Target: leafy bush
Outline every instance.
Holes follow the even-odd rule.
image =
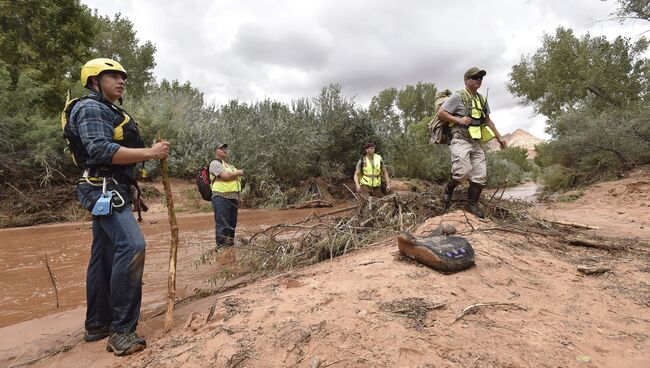
[[[544,189],[548,191],[553,191],[566,190],[572,187],[576,182],[577,177],[568,169],[558,164],[556,164],[542,169],[542,174],[540,178],[545,187]]]
[[[584,109],[571,111],[557,118],[556,127],[558,135],[553,141],[538,146],[538,155],[534,162],[543,167],[558,164],[582,172],[589,172],[597,174],[614,170],[628,170],[636,165],[650,162],[650,105],[646,107],[627,111],[611,111],[600,113],[595,113]]]
[[[497,187],[505,185],[507,187],[513,186],[521,182],[524,172],[518,165],[507,159],[497,157],[496,155],[487,155],[488,185],[490,187]]]
[[[488,153],[500,158],[505,159],[515,164],[520,167],[522,171],[526,172],[530,172],[532,169],[532,165],[530,160],[528,160],[528,153],[526,149],[521,147],[507,147],[507,148],[494,152]]]

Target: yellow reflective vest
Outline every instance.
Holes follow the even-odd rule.
[[[473,98],[468,91],[465,89],[461,91],[467,96],[463,100],[469,112],[468,116],[481,121],[481,125],[469,125],[468,130],[469,134],[472,139],[482,140],[483,142],[487,142],[495,137],[495,135],[491,128],[483,123],[485,118],[484,107],[486,100],[484,100],[480,94],[476,93]],[[472,106],[467,106],[470,102]]]
[[[362,160],[362,176],[359,184],[373,187],[379,187],[381,184],[381,173],[382,157],[375,153],[371,161],[365,154]]]
[[[211,181],[213,182],[211,188],[212,192],[222,193],[237,192],[241,192],[241,178],[239,177],[233,180],[223,180],[217,177],[215,178],[214,174],[211,173],[210,176]],[[222,163],[225,173],[233,173],[237,171],[236,167],[223,162]]]

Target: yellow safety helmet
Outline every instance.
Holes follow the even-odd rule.
[[[82,67],[81,72],[81,82],[84,87],[88,89],[89,81],[89,77],[97,76],[103,72],[108,71],[115,71],[123,73],[125,80],[127,77],[127,73],[121,64],[114,60],[106,58],[98,58],[89,61]]]

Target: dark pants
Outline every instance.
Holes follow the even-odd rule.
[[[111,332],[118,333],[135,332],[140,314],[142,291],[142,279],[145,256],[145,241],[142,233],[130,209],[125,208],[119,212],[114,210],[110,216],[93,216],[93,239],[91,253],[87,273],[86,287],[87,297],[87,312],[85,326],[86,330],[109,327]]]
[[[238,199],[229,199],[219,196],[214,196],[212,199],[215,221],[215,229],[216,247],[219,248],[226,246],[230,246],[234,244],[235,230],[237,224],[237,220],[239,201]]]
[[[380,198],[384,196],[384,194],[381,190],[381,186],[373,187],[365,185],[361,185],[361,192],[364,194],[372,196],[376,198]]]

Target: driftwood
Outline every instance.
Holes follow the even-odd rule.
[[[47,253],[45,253],[44,257],[45,261],[45,264],[47,269],[55,292],[56,302],[56,307],[59,308],[59,302],[58,291],[54,277],[50,267],[47,255]]]
[[[593,230],[600,230],[600,228],[592,225],[576,223],[560,221],[547,221],[550,223],[566,226],[567,226],[586,229]]]
[[[349,206],[344,208],[326,212],[319,215],[319,217],[323,217],[325,216],[334,214],[347,211],[353,209],[357,208],[356,204],[352,206]]]
[[[167,333],[171,330],[173,319],[173,311],[175,303],[176,271],[178,241],[178,227],[176,219],[170,182],[168,174],[168,164],[166,158],[161,161],[161,175],[165,191],[171,234],[170,256],[169,263],[168,288],[167,310],[165,316],[163,333]]]
[[[604,240],[600,240],[599,242],[582,238],[577,238],[573,238],[565,239],[565,242],[570,245],[583,247],[590,248],[601,249],[610,251],[613,250],[620,250],[624,249],[624,246],[612,243],[611,241]]]
[[[452,323],[454,323],[461,319],[465,316],[469,314],[473,314],[477,312],[480,307],[493,306],[505,306],[514,307],[520,310],[526,311],[526,309],[516,304],[512,303],[490,302],[488,303],[479,303],[471,305],[465,308],[455,319]]]
[[[602,266],[577,266],[577,271],[583,274],[588,275],[598,274],[605,273],[611,271],[611,268]]]
[[[308,208],[316,208],[326,207],[330,207],[334,206],[330,203],[326,201],[322,200],[311,200],[295,205],[289,207],[297,209]]]

